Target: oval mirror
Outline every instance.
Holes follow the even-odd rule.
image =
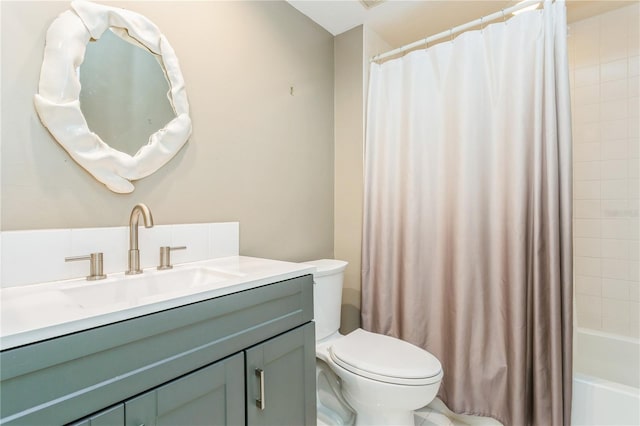
[[[142,15],[122,9],[105,6],[85,1],[73,1],[70,9],[57,17],[48,29],[38,91],[34,98],[35,107],[43,124],[75,161],[111,190],[120,193],[129,193],[134,190],[133,181],[150,175],[171,159],[187,141],[191,133],[191,120],[184,82],[175,53],[165,37],[154,24]],[[151,53],[161,65],[168,82],[169,90],[166,94],[175,117],[150,136],[145,144],[141,141],[138,145],[142,145],[133,155],[108,145],[89,125],[80,107],[81,86],[78,67],[84,61],[87,44],[92,40],[99,40],[108,29],[116,33],[118,37]],[[108,127],[116,127],[121,124],[109,121]],[[120,98],[121,105],[128,101]]]
[[[169,85],[161,65],[152,53],[126,41],[110,30],[106,30],[99,40],[88,42],[83,62],[78,71],[81,85],[80,98],[80,107],[90,129],[111,147],[115,149],[133,156],[151,135],[176,117],[167,96],[170,90]]]

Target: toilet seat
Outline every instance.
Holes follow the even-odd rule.
[[[435,383],[440,381],[442,377],[442,368],[440,362],[430,353],[407,342],[388,336],[371,333],[361,329],[357,329],[351,333],[337,340],[329,349],[329,354],[332,360],[339,366],[357,375],[382,382],[401,385],[426,385]]]

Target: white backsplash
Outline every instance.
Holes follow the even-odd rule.
[[[83,255],[101,251],[104,255],[104,273],[109,274],[127,270],[127,253],[129,246],[129,233],[128,226],[116,227],[11,231],[0,232],[0,287],[9,287],[51,281],[83,277],[89,274],[89,261],[65,262],[65,257]],[[221,223],[159,225],[149,228],[139,227],[139,248],[142,268],[156,267],[159,262],[159,247],[164,246],[186,246],[187,250],[179,250],[171,253],[172,264],[176,264],[223,257],[239,255],[239,222]]]

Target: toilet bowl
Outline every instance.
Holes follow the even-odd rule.
[[[338,380],[329,387],[325,385],[321,392],[321,383],[318,381],[318,414],[324,413],[323,424],[349,424],[352,420],[343,414],[346,406],[355,412],[355,425],[414,425],[413,411],[427,405],[436,396],[443,374],[440,362],[430,353],[407,342],[395,338],[358,329],[346,335],[339,334],[343,272],[347,265],[344,261],[325,259],[306,263],[316,266],[314,277],[314,305],[316,328],[316,346],[317,370],[328,367]],[[334,393],[335,401],[327,403],[327,387]],[[325,414],[332,411],[332,407],[335,415]],[[342,413],[335,413],[337,406]]]

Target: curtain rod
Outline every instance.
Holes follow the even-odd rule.
[[[454,27],[450,29],[417,41],[389,51],[384,53],[373,56],[370,60],[370,62],[375,62],[400,54],[442,38],[453,35],[471,28],[493,21],[502,17],[504,19],[509,14],[519,10],[542,2],[542,0],[533,0],[529,1],[523,1],[513,6],[464,24]]]

